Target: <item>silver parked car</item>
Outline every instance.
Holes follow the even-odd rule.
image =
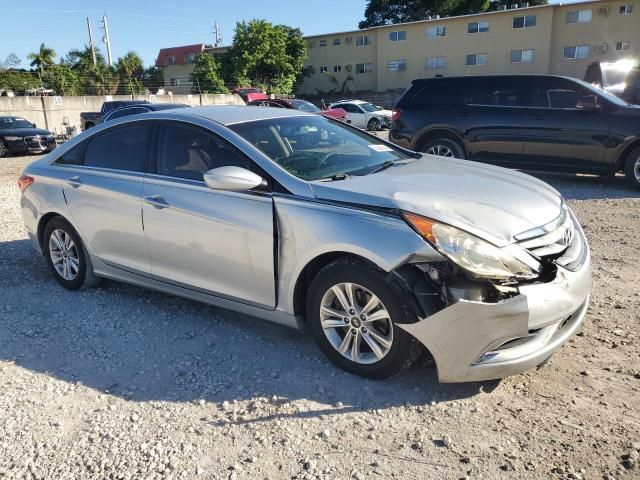
[[[294,110],[221,106],[153,112],[124,118],[91,129],[25,169],[19,181],[24,222],[33,244],[44,256],[56,280],[66,288],[77,289],[95,285],[102,276],[213,304],[310,331],[325,354],[343,369],[369,378],[385,378],[410,365],[425,348],[433,357],[442,383],[493,379],[520,372],[542,363],[578,329],[586,314],[590,285],[590,254],[582,229],[560,195],[545,183],[516,171],[406,151],[341,122]]]

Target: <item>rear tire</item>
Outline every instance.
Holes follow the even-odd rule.
[[[344,370],[370,379],[384,379],[392,376],[411,365],[423,350],[421,344],[396,324],[415,323],[418,318],[405,300],[405,293],[385,280],[384,272],[375,267],[357,259],[344,258],[327,265],[316,276],[310,284],[307,306],[307,319],[317,344],[332,362]]]
[[[466,159],[464,149],[457,141],[446,138],[436,138],[427,142],[420,150],[424,153],[450,158]]]
[[[627,158],[625,165],[625,174],[626,178],[630,185],[634,186],[635,188],[640,189],[640,146],[631,152]]]
[[[101,280],[94,274],[90,259],[79,236],[70,224],[60,217],[56,217],[49,221],[45,227],[42,245],[45,257],[52,273],[57,282],[67,289],[74,290],[89,288],[98,285]]]

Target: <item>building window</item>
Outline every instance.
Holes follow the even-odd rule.
[[[327,45],[327,40],[320,40],[319,43],[319,47],[326,47]]]
[[[406,69],[406,60],[392,60],[388,62],[387,66],[388,70],[393,71],[405,71]]]
[[[466,57],[466,66],[484,65],[488,65],[488,53],[476,53],[472,54],[468,54]]]
[[[633,10],[633,5],[629,4],[625,5],[621,5],[619,8],[619,11],[620,15],[628,15],[632,14]]]
[[[534,49],[526,49],[522,50],[511,50],[511,63],[532,63],[534,56]]]
[[[569,59],[580,59],[589,57],[590,45],[578,45],[574,46],[564,47],[563,54],[564,58]]]
[[[587,23],[591,22],[592,18],[592,9],[584,10],[574,11],[568,12],[566,16],[566,24],[583,23]]]
[[[170,79],[170,85],[175,87],[176,86],[181,86],[186,84],[185,79],[186,78],[180,77],[175,77]]]
[[[308,44],[308,48],[314,48],[315,46],[315,41],[309,41]]]
[[[428,27],[426,30],[426,36],[427,38],[431,38],[444,37],[446,34],[446,27],[444,26],[436,26],[432,27]]]
[[[188,53],[185,57],[185,63],[188,64],[194,64],[196,56],[195,53]]]
[[[476,22],[468,23],[468,33],[472,34],[476,33],[489,32],[489,22],[487,21],[479,21],[481,22]]]
[[[429,57],[426,59],[425,68],[428,69],[434,69],[445,68],[446,66],[446,58],[443,56],[440,56],[436,57]]]
[[[537,20],[536,15],[528,15],[524,16],[513,17],[513,28],[515,29],[535,27]]]
[[[333,45],[336,46],[340,46],[341,44],[341,39],[339,38],[337,38],[333,40]]]
[[[618,41],[620,42],[616,42],[615,50],[618,52],[621,52],[629,50],[630,42],[628,41]]]
[[[337,65],[333,66],[333,72],[336,73],[340,73],[342,70],[342,66],[340,65]]]
[[[372,73],[373,71],[373,64],[371,63],[365,63],[361,64],[356,64],[356,73],[359,74]]]
[[[166,65],[175,65],[175,57],[173,56],[168,56],[166,60]]]
[[[362,46],[366,46],[371,45],[371,37],[367,35],[361,35],[357,37],[356,41],[356,45],[357,47]]]
[[[407,32],[405,31],[393,31],[389,33],[389,40],[393,42],[397,42],[406,41],[407,39]]]
[[[327,73],[328,71],[328,67],[326,66],[321,66],[320,68],[320,72],[323,73]]]

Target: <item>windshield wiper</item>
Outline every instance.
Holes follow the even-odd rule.
[[[387,160],[384,162],[379,166],[371,172],[368,174],[374,174],[382,171],[387,169],[395,164],[395,161],[391,160]]]
[[[343,173],[339,174],[336,174],[330,177],[322,178],[317,181],[323,181],[327,182],[332,181],[338,181],[345,180],[351,178],[349,175]]]

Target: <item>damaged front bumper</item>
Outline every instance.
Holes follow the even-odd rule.
[[[440,382],[466,382],[496,379],[522,372],[539,365],[547,359],[575,333],[585,317],[588,304],[591,276],[590,256],[588,252],[579,270],[571,271],[558,266],[555,278],[549,282],[519,286],[517,295],[495,303],[461,300],[413,324],[398,325],[426,346],[434,358]]]

